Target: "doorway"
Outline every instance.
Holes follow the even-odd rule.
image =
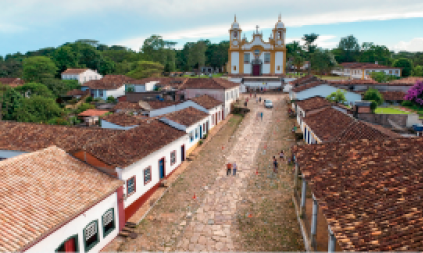
[[[260,64],[254,64],[253,67],[253,76],[260,76]]]
[[[165,158],[163,158],[159,160],[159,176],[160,180],[164,179],[165,177]]]
[[[202,139],[202,135],[203,137],[202,132],[203,129],[201,125],[199,126],[200,128],[200,137],[199,135],[200,139]]]
[[[181,148],[181,162],[185,161],[185,145],[182,145]]]

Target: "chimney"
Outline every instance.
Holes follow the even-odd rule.
[[[378,61],[375,61],[375,64],[378,65]]]
[[[353,109],[353,116],[356,118],[358,118],[358,115],[361,114],[368,114],[372,113],[371,106],[372,101],[356,101],[354,106]]]

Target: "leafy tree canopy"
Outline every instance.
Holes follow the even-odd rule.
[[[164,70],[164,66],[159,63],[155,62],[147,61],[140,61],[136,63],[136,65],[135,69],[127,73],[127,77],[128,76],[135,79],[139,79],[156,76],[160,75],[163,71]]]
[[[326,98],[328,101],[333,102],[345,104],[347,101],[345,97],[346,91],[345,91],[338,89],[337,91],[332,93],[328,96]]]
[[[359,53],[360,47],[358,41],[353,35],[349,35],[349,36],[342,38],[341,39],[338,45],[338,50],[339,48],[341,53],[339,61],[344,62],[353,62]]]
[[[398,67],[403,68],[402,71],[402,75],[403,77],[407,77],[411,75],[411,72],[413,68],[413,64],[411,60],[405,58],[402,58],[395,60],[393,64],[393,67]]]
[[[47,98],[55,98],[51,90],[49,90],[47,86],[43,84],[39,83],[27,83],[23,85],[16,87],[15,90],[21,94],[24,97],[41,96]]]
[[[30,57],[24,60],[23,63],[23,77],[26,81],[33,82],[39,82],[44,78],[53,78],[57,72],[57,68],[54,62],[49,58],[45,56],[33,56],[35,57]]]
[[[38,95],[34,95],[29,98],[22,100],[21,105],[17,108],[16,117],[17,121],[22,122],[32,122],[45,123],[54,118],[61,116],[62,110],[57,103],[53,99],[44,97]]]
[[[382,94],[377,90],[372,88],[369,88],[365,93],[363,99],[366,100],[370,101],[374,101],[378,104],[376,105],[381,105],[385,102],[384,101]]]

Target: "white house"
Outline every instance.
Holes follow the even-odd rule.
[[[107,129],[129,130],[142,124],[142,120],[138,118],[135,116],[129,115],[124,112],[119,113],[109,114],[101,119],[101,127]]]
[[[231,110],[231,105],[239,98],[240,92],[240,84],[236,83],[220,78],[190,78],[180,88],[184,94],[186,99],[190,99],[204,95],[208,95],[220,101],[224,102],[224,106],[223,119],[230,114]]]
[[[123,187],[124,182],[102,172],[74,158],[61,149],[55,146],[50,147],[33,153],[23,154],[0,162],[0,170],[8,173],[0,173],[0,184],[2,191],[2,197],[0,201],[2,208],[2,221],[0,225],[0,230],[4,232],[0,238],[0,251],[8,252],[98,252],[114,239],[124,226]]]
[[[94,80],[99,80],[103,77],[96,70],[86,69],[67,69],[66,71],[62,72],[61,76],[62,80],[76,80],[81,84],[83,84],[89,81]]]
[[[187,106],[185,105],[191,106],[197,109],[205,112],[209,114],[210,116],[210,129],[211,129],[218,124],[223,120],[223,102],[212,97],[208,95],[203,95],[198,97],[192,98],[188,100],[181,104],[185,106]]]
[[[92,97],[95,98],[100,98],[106,100],[110,96],[117,98],[121,96],[125,95],[125,84],[133,82],[136,80],[123,75],[105,75],[102,79],[98,80],[93,80],[86,82],[81,85],[81,90],[84,91],[89,89]]]
[[[191,153],[198,143],[210,129],[210,125],[211,117],[208,113],[199,110],[192,107],[187,108],[163,115],[160,117],[160,121],[187,133],[189,137],[186,147],[187,147],[187,154]]]
[[[295,101],[297,117],[297,121],[301,128],[303,120],[306,116],[312,115],[318,113],[324,109],[324,108],[331,107],[331,103],[324,98],[318,96],[314,97],[313,97],[302,100]]]
[[[400,68],[379,65],[378,62],[372,63],[350,62],[340,63],[340,68],[332,70],[332,73],[338,75],[343,76],[347,76],[353,79],[368,79],[372,72],[384,72],[385,74],[400,77],[402,73],[402,69]]]

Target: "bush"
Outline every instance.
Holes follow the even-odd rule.
[[[109,103],[113,103],[117,100],[112,96],[109,96],[108,98],[107,96],[107,102]]]
[[[378,106],[378,103],[376,101],[372,100],[371,99],[371,103],[370,107],[373,113],[374,113]]]
[[[401,104],[403,106],[413,106],[413,102],[408,100],[404,100]]]
[[[208,135],[209,134],[205,134],[203,137],[203,139],[206,139]]]
[[[93,100],[94,99],[90,96],[86,98],[86,103],[91,103]]]
[[[203,141],[201,139],[199,142],[199,145],[202,145],[203,143]]]
[[[418,111],[417,114],[422,115],[423,115],[423,111]]]

